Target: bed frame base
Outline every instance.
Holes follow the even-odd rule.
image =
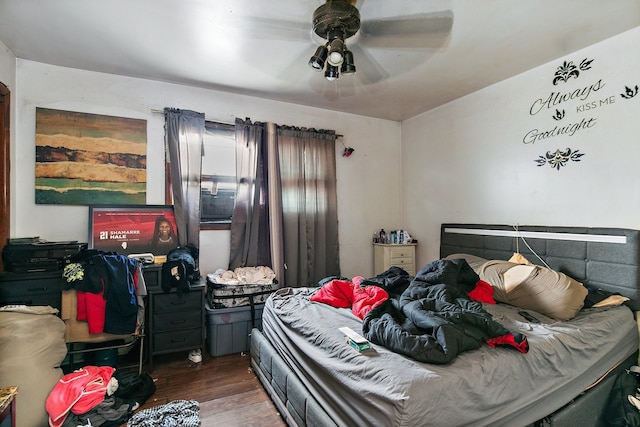
[[[618,292],[635,300],[640,300],[640,231],[627,229],[543,226],[521,226],[474,224],[441,224],[441,257],[456,253],[466,253],[489,259],[509,259],[514,252],[519,252],[536,264],[536,254],[542,257],[555,270],[563,272],[589,286],[613,292]],[[253,329],[251,336],[251,364],[258,378],[289,426],[336,426],[341,420],[335,420],[322,407],[276,350],[258,329]],[[554,413],[527,427],[604,426],[604,411],[617,373],[630,366],[638,364],[637,351],[615,369],[603,380]],[[526,242],[518,237],[526,237]]]
[[[273,347],[258,329],[253,329],[251,335],[251,365],[256,375],[282,416],[287,425],[293,427],[321,427],[338,426],[327,413],[284,361]],[[605,427],[604,412],[617,373],[638,363],[638,353],[631,356],[610,373],[607,377],[595,386],[578,396],[571,402],[556,412],[532,424],[527,427],[574,427],[578,425],[584,426]]]
[[[617,376],[626,369],[638,363],[638,352],[630,356],[613,370],[601,381],[597,385],[582,393],[572,401],[559,410],[532,425],[538,427],[590,426],[599,427],[606,427],[610,424],[605,420],[605,412],[606,406]]]
[[[275,349],[258,329],[252,329],[250,345],[251,365],[257,377],[272,400],[287,425],[293,427],[332,427],[337,425],[308,390],[300,381],[292,370],[279,355]]]

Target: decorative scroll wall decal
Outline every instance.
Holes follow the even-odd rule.
[[[638,94],[639,90],[639,86],[635,85],[634,89],[629,88],[631,87],[625,86],[625,93],[620,94],[621,97],[625,99],[630,99],[634,97]]]
[[[600,112],[621,102],[619,96],[624,100],[640,99],[640,85],[619,83],[608,87],[605,79],[586,72],[590,70],[596,70],[595,64],[599,64],[593,59],[586,57],[578,62],[571,60],[561,60],[553,73],[551,81],[555,87],[549,92],[533,100],[529,107],[529,115],[532,117],[540,114],[545,117],[537,127],[533,127],[524,133],[521,142],[528,145],[539,144],[552,145],[539,150],[546,153],[533,160],[539,166],[549,165],[553,169],[558,170],[574,162],[578,162],[586,154],[575,148],[559,148],[575,143],[579,146],[598,124]],[[570,138],[572,142],[555,142],[562,139],[566,140]],[[623,87],[623,90],[611,88],[614,86]],[[553,122],[549,122],[549,115]],[[575,81],[580,77],[580,82]]]
[[[553,119],[557,121],[562,120],[565,116],[565,110],[563,110],[561,111],[556,109],[556,113],[552,116]]]
[[[540,157],[535,161],[539,167],[548,164],[549,166],[558,170],[562,167],[566,166],[569,161],[579,162],[584,153],[580,153],[579,150],[572,151],[570,148],[566,148],[563,152],[558,149],[553,153],[547,151],[545,155]]]
[[[593,117],[575,117],[575,113],[580,115],[590,110],[614,103],[615,98],[611,96],[605,98],[597,99],[600,91],[604,89],[605,83],[601,78],[596,81],[590,81],[577,88],[573,88],[569,85],[563,89],[557,89],[552,91],[546,96],[538,98],[530,105],[529,114],[533,116],[541,112],[549,111],[551,118],[557,123],[549,125],[547,129],[534,128],[526,132],[522,140],[523,144],[530,144],[546,142],[550,143],[552,138],[571,137],[597,125],[597,119]],[[585,58],[577,64],[573,61],[565,60],[557,68],[552,79],[552,83],[555,87],[561,83],[569,83],[573,79],[577,79],[585,72],[592,69],[595,59]],[[534,161],[539,166],[549,165],[554,169],[558,170],[572,162],[578,162],[584,154],[577,149],[567,148],[563,150],[559,148],[555,150],[549,150],[543,155],[538,156]],[[563,124],[566,119],[569,123]]]
[[[581,61],[578,67],[571,61],[568,62],[566,61],[559,67],[555,73],[553,80],[553,85],[556,85],[560,82],[567,82],[571,78],[578,78],[580,74],[580,71],[585,71],[590,69],[592,60],[586,58]]]

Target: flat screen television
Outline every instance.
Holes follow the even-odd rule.
[[[89,248],[128,255],[133,254],[150,253],[156,256],[166,255],[170,250],[178,246],[177,229],[173,207],[169,205],[90,205],[89,210]]]

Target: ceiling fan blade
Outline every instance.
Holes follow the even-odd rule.
[[[227,18],[223,24],[241,31],[245,36],[258,39],[275,40],[288,40],[292,41],[311,40],[311,25],[307,22],[299,22],[280,19],[266,18],[254,16],[235,16]]]
[[[453,13],[449,11],[424,14],[410,17],[398,17],[391,19],[382,19],[363,22],[360,32],[356,34],[357,42],[369,47],[374,47],[400,49],[416,49],[441,48],[447,45],[450,39],[453,22]]]
[[[360,31],[362,37],[367,38],[382,36],[404,36],[420,34],[443,33],[449,33],[453,24],[453,12],[449,10],[434,12],[415,15],[381,19],[363,20]]]
[[[349,49],[354,53],[354,62],[356,66],[356,76],[364,84],[369,84],[378,83],[389,77],[389,75],[376,60],[371,57],[367,52],[367,51],[357,44],[353,45],[349,45]],[[350,78],[348,75],[343,78]]]

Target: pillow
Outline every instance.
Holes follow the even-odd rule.
[[[597,303],[592,305],[592,307],[596,308],[605,307],[609,307],[621,305],[625,302],[630,300],[629,298],[619,295],[612,295]]]
[[[558,320],[569,320],[575,316],[583,306],[588,291],[582,284],[562,273],[536,265],[527,266],[503,261],[489,261],[481,267],[479,277],[494,286],[494,300],[510,304],[524,309],[528,309]]]
[[[504,290],[507,295],[512,291],[513,291],[523,282],[529,278],[537,267],[532,265],[519,264],[513,266],[502,273],[503,277]]]
[[[533,264],[521,254],[517,252],[512,255],[513,256],[509,259],[509,263],[510,262],[518,264],[531,265]]]
[[[458,259],[464,259],[474,271],[478,274],[478,269],[489,260],[474,255],[462,253],[458,253],[456,254],[451,254],[443,259],[449,260]]]

